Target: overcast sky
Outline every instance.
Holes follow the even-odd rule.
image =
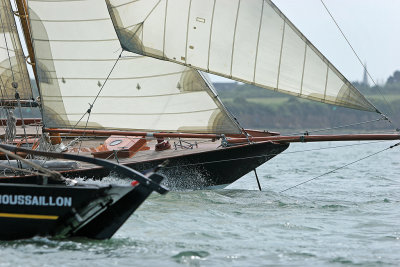
[[[366,62],[369,72],[378,83],[384,83],[389,76],[396,70],[400,70],[400,0],[323,0],[344,32],[361,59]],[[362,81],[363,71],[362,67],[325,9],[320,0],[272,0],[281,10],[299,29],[350,81]],[[226,81],[226,79],[212,76],[212,81]]]

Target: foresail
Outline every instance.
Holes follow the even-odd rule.
[[[316,101],[367,111],[377,111],[377,109],[314,47],[270,0],[106,0],[122,46],[129,51],[170,61],[211,73],[288,94]]]
[[[14,100],[16,91],[18,92],[21,99],[32,99],[32,92],[28,73],[24,55],[18,34],[13,12],[11,5],[9,0],[0,0],[0,95],[1,100]],[[17,90],[12,86],[14,81],[14,86],[17,85]]]
[[[77,1],[53,1],[29,0],[29,11],[36,60],[36,66],[39,78],[44,123],[47,128],[73,128],[106,129],[175,132],[208,133],[239,133],[240,129],[227,113],[211,89],[198,71],[184,66],[139,55],[124,51],[123,53],[104,1],[93,0]],[[85,113],[94,101],[89,117]]]

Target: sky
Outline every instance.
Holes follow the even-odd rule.
[[[383,84],[395,70],[400,70],[400,0],[323,0],[362,61],[366,63],[369,72],[377,84]],[[320,0],[272,0],[289,19],[338,69],[347,78],[351,81],[361,81],[363,76],[363,68],[324,7]],[[215,82],[224,82],[230,80],[211,75],[211,80]]]

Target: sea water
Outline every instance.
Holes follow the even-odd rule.
[[[197,191],[171,192],[162,196],[155,193],[140,207],[111,240],[99,241],[80,238],[62,240],[40,237],[30,239],[0,243],[0,266],[212,266],[400,266],[400,147],[393,148],[341,169],[337,169],[352,162],[390,147],[394,142],[344,142],[315,144],[294,144],[285,152],[257,169],[263,191],[259,192],[254,174],[250,173],[226,189]],[[314,178],[316,179],[284,192],[280,191]],[[335,169],[339,170],[326,175],[322,175]]]

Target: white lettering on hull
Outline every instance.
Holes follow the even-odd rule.
[[[67,207],[71,207],[72,205],[72,197],[65,197],[59,196],[54,198],[54,200],[52,196],[45,196],[23,195],[10,195],[4,194],[6,195],[0,195],[0,205],[15,205],[38,206],[48,206]]]

